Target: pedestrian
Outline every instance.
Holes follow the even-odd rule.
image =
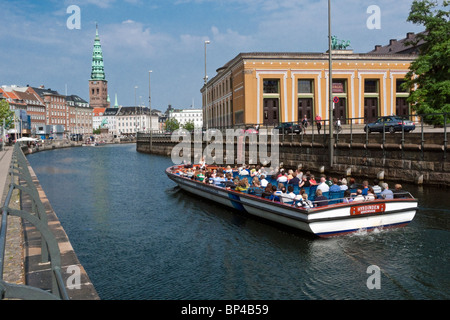
[[[320,116],[321,115],[317,115],[315,118],[317,128],[318,132],[318,134],[320,134],[321,126],[322,126],[321,121],[322,120]]]

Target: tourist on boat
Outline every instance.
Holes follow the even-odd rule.
[[[228,173],[232,174],[233,172],[233,171],[230,165],[228,165],[224,171],[225,174]]]
[[[302,207],[305,208],[313,208],[313,205],[311,201],[309,200],[308,199],[308,194],[304,193],[303,193],[301,198],[297,205]]]
[[[362,191],[361,189],[357,189],[356,193],[352,193],[353,199],[353,201],[365,201],[365,197],[362,195]]]
[[[204,172],[203,174],[203,170],[201,170],[201,172],[200,170],[196,176],[198,181],[203,182],[205,177]]]
[[[322,190],[318,189],[316,191],[316,196],[314,200],[315,204],[315,206],[320,207],[320,206],[324,206],[328,204],[328,198],[323,195]]]
[[[299,200],[300,198],[300,196],[295,194],[294,191],[294,186],[292,185],[288,185],[287,190],[287,195],[288,195],[292,202],[296,200]]]
[[[353,201],[354,199],[352,198],[351,191],[348,189],[344,191],[344,197],[343,202],[345,203],[349,203]]]
[[[289,185],[299,185],[300,181],[298,177],[297,178],[297,174],[298,173],[294,172],[292,173],[292,177],[288,182]]]
[[[215,176],[217,177],[213,178],[214,184],[216,186],[221,186],[222,184],[225,180],[225,179],[222,172],[220,172]]]
[[[280,197],[277,193],[277,187],[273,185],[272,188],[272,193],[269,198],[269,200],[274,201],[280,202]]]
[[[367,180],[364,180],[363,183],[362,195],[365,196],[366,196],[368,192],[369,184]]]
[[[227,172],[225,175],[225,182],[224,180],[223,184],[226,189],[235,189],[236,185],[234,183],[232,178],[232,174]]]
[[[261,175],[260,177],[261,179],[260,181],[261,187],[265,188],[267,186],[268,182],[268,180],[267,180],[265,175]]]
[[[256,195],[261,197],[263,193],[264,189],[261,186],[260,181],[258,177],[254,177],[252,181],[252,185],[249,187],[248,192],[250,194]]]
[[[326,184],[326,180],[325,176],[323,176],[320,178],[320,182],[317,187],[317,190],[321,190],[322,193],[327,192],[329,192],[329,187],[327,183]]]
[[[394,194],[392,190],[390,190],[388,185],[387,183],[383,183],[382,186],[383,186],[383,190],[380,194],[380,197],[383,199],[392,199],[394,198]]]
[[[376,196],[374,191],[372,187],[368,187],[367,195],[365,195],[365,201],[371,201],[376,199]]]
[[[382,189],[379,184],[379,180],[378,179],[374,179],[372,189],[373,187],[373,189],[375,193],[376,194],[380,194],[382,191]]]
[[[288,179],[286,174],[285,174],[284,170],[279,173],[282,173],[278,176],[277,181],[277,182],[282,183],[287,183]]]
[[[248,170],[248,166],[243,165],[240,169],[239,171],[239,175],[244,176],[246,176],[250,174],[250,171]]]
[[[200,168],[201,169],[206,169],[206,162],[204,157],[202,157],[199,162]]]
[[[310,183],[307,177],[307,176],[304,175],[302,178],[302,179],[299,184],[299,188],[310,187]]]
[[[332,183],[333,185],[332,179],[331,175],[330,177],[329,175],[326,179],[325,183],[330,187],[331,187]]]
[[[246,191],[249,189],[248,179],[247,178],[243,178],[243,179],[239,181],[239,183],[235,189],[237,191],[245,192]]]
[[[288,172],[287,177],[288,183],[293,177],[293,173],[294,173],[292,169],[289,169]]]
[[[286,187],[283,186],[280,191],[279,196],[281,200],[281,202],[286,203],[292,203],[292,199],[289,196],[287,192]]]
[[[311,186],[316,185],[318,184],[315,179],[314,175],[311,174],[309,178],[309,182]]]
[[[263,198],[269,199],[272,194],[272,184],[270,183],[268,183],[263,192],[262,197]]]
[[[338,179],[336,178],[332,178],[332,184],[329,188],[329,192],[340,192],[341,190],[340,186],[338,184]]]
[[[348,181],[344,178],[340,180],[338,184],[340,188],[341,191],[345,191],[348,190],[347,182]]]
[[[394,198],[405,198],[405,193],[402,188],[402,185],[400,184],[395,184],[394,189],[395,190],[392,190]]]

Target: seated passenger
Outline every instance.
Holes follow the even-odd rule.
[[[223,176],[223,174],[221,171],[220,174],[219,172],[215,178],[213,178],[214,184],[216,186],[221,186],[222,184],[225,180]]]
[[[282,187],[280,196],[281,202],[289,204],[291,204],[293,203],[293,199],[287,192],[286,187]]]
[[[269,198],[269,200],[274,201],[280,202],[280,198],[278,194],[276,194],[277,190],[277,187],[276,186],[272,186],[272,193]]]
[[[319,189],[317,189],[316,192],[316,196],[314,200],[315,204],[315,206],[320,207],[320,206],[324,206],[328,204],[328,198],[324,196],[323,195],[321,190]]]
[[[365,197],[365,201],[371,201],[376,199],[376,196],[372,187],[368,187],[367,195]]]
[[[356,194],[351,194],[356,196],[353,199],[353,201],[364,201],[365,199],[366,198],[362,195],[362,191],[361,189],[357,189],[357,190]]]
[[[396,189],[392,190],[394,198],[404,198],[406,197],[406,193],[402,190],[402,185],[400,184],[395,184],[395,188]]]
[[[264,190],[263,189],[261,186],[260,182],[258,177],[255,176],[252,181],[252,185],[249,187],[248,192],[250,194],[252,194],[258,196],[262,196]]]
[[[349,203],[353,201],[353,199],[351,195],[351,193],[349,189],[348,189],[344,191],[344,196],[343,203]]]
[[[236,191],[240,191],[243,192],[247,191],[249,187],[248,184],[248,182],[245,177],[244,179],[240,180],[240,181],[236,188],[235,189]]]
[[[299,200],[300,198],[300,196],[295,194],[294,191],[294,187],[292,185],[288,185],[288,188],[287,189],[289,197],[293,200]]]
[[[272,194],[272,184],[270,183],[268,183],[263,192],[262,197],[265,198],[269,199]]]
[[[230,189],[235,189],[236,185],[234,183],[232,178],[232,174],[230,173],[226,173],[225,177],[225,181],[223,183],[225,187],[225,188]]]
[[[374,183],[372,187],[375,194],[379,194],[383,191],[382,190],[379,184],[379,180],[378,179],[374,179]]]
[[[332,178],[332,184],[329,189],[329,192],[337,192],[341,191],[341,189],[339,185],[338,184],[338,179],[336,178]]]
[[[381,198],[386,199],[392,199],[394,198],[394,194],[392,190],[390,190],[387,183],[383,183],[382,185],[384,189],[381,193]]]
[[[268,182],[266,179],[266,176],[265,175],[261,175],[260,177],[261,179],[260,181],[261,187],[265,188],[267,186]]]
[[[311,201],[309,200],[308,199],[308,195],[305,193],[304,192],[300,200],[296,205],[305,208],[313,208],[313,205]]]
[[[366,196],[368,192],[369,185],[367,180],[365,180],[364,182],[363,180],[363,184],[362,195],[365,196]]]
[[[287,183],[288,179],[287,176],[283,170],[281,173],[282,174],[278,176],[277,181],[277,182],[282,183]]]
[[[307,180],[307,176],[304,175],[302,178],[302,179],[299,183],[299,188],[310,187],[310,183],[308,179]]]
[[[312,185],[316,185],[318,184],[315,179],[314,177],[315,176],[311,174],[309,178],[309,182],[312,187]]]
[[[294,172],[292,173],[292,177],[288,182],[288,184],[293,185],[298,185],[300,182],[299,178],[298,178],[296,173]]]

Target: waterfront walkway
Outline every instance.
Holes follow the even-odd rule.
[[[11,284],[26,285],[48,291],[52,290],[52,267],[50,262],[42,262],[41,249],[41,234],[36,227],[29,222],[16,216],[8,215],[8,222],[4,263],[3,281]],[[68,298],[72,300],[99,300],[98,295],[86,272],[80,263],[66,234],[48,200],[32,168],[28,165],[32,180],[36,188],[47,215],[49,229],[56,239],[59,248],[61,259],[61,274],[66,287]],[[10,180],[9,170],[13,153],[13,147],[6,147],[6,149],[0,152],[0,193],[3,205],[9,188]],[[18,189],[15,189],[9,207],[13,209],[20,209],[31,212],[31,197],[25,192],[20,197]]]

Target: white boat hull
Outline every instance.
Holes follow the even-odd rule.
[[[413,220],[417,209],[418,203],[417,199],[412,198],[387,200],[377,200],[361,202],[353,202],[349,204],[342,203],[309,209],[300,208],[240,192],[202,183],[176,174],[169,168],[166,173],[180,188],[195,195],[237,210],[268,220],[297,229],[308,232],[321,237],[327,237],[361,231],[404,226]]]

